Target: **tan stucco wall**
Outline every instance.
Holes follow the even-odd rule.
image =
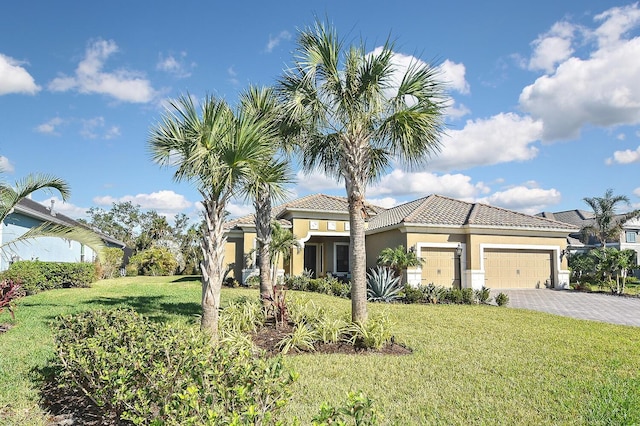
[[[381,251],[386,248],[395,248],[401,245],[408,249],[407,242],[407,234],[403,233],[396,229],[366,236],[367,266],[367,268],[375,268],[377,258]]]
[[[225,246],[225,257],[224,262],[225,272],[229,267],[229,265],[234,264],[232,272],[228,275],[238,280],[242,277],[241,271],[243,266],[242,262],[243,256],[242,250],[243,250],[243,237],[235,237],[229,238],[228,236]]]
[[[348,220],[296,218],[292,220],[292,232],[297,239],[305,243],[318,243],[322,244],[322,268],[320,274],[324,274],[333,270],[333,243],[336,241],[344,241],[345,236],[348,242]],[[304,269],[304,250],[294,250],[290,264],[290,273],[293,275],[301,275]],[[311,222],[317,223],[317,229],[311,229]]]

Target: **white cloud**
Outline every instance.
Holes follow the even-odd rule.
[[[487,119],[468,120],[463,130],[449,130],[442,140],[442,149],[429,162],[428,167],[433,170],[443,171],[460,170],[482,165],[490,165],[514,161],[525,161],[537,157],[538,149],[531,145],[540,139],[542,132],[542,123],[534,120],[529,117],[523,117],[513,113],[502,113]]]
[[[63,76],[56,78],[49,83],[48,88],[53,91],[63,91],[76,90],[81,93],[88,94],[101,94],[110,96],[120,101],[136,103],[144,103],[149,102],[155,97],[155,92],[149,81],[138,72],[121,69],[110,72],[104,72],[103,68],[108,58],[118,51],[118,47],[114,41],[98,40],[89,44],[85,52],[85,57],[81,60],[76,69],[74,77]]]
[[[170,212],[180,212],[193,206],[193,203],[189,202],[185,197],[170,190],[164,190],[148,194],[127,195],[117,198],[109,196],[94,197],[93,202],[99,205],[112,205],[113,203],[130,202],[135,205],[139,205],[143,209],[153,209],[163,213]]]
[[[567,59],[573,54],[572,41],[576,27],[568,22],[560,22],[553,25],[550,31],[540,36],[532,43],[534,51],[529,61],[528,68],[532,70],[542,70],[548,73],[553,72],[557,64],[561,63]]]
[[[595,18],[601,25],[591,33],[583,29],[586,39],[596,39],[598,47],[585,59],[573,56],[560,63],[553,74],[540,77],[532,84],[524,88],[520,95],[520,107],[534,118],[544,121],[544,141],[577,138],[581,128],[588,124],[604,127],[640,123],[640,78],[640,38],[623,39],[630,29],[638,27],[640,23],[640,10],[637,3],[626,7],[611,9]],[[562,55],[557,55],[553,60],[557,62]]]
[[[48,121],[37,126],[36,129],[37,132],[46,134],[55,135],[59,135],[59,132],[57,131],[58,127],[64,123],[64,120],[58,117],[56,117]]]
[[[447,59],[440,66],[443,76],[443,80],[448,84],[449,88],[462,94],[468,94],[470,91],[470,86],[465,77],[466,69],[463,63],[456,63]]]
[[[273,49],[279,45],[282,41],[286,41],[291,40],[292,36],[288,31],[284,30],[274,37],[271,35],[269,35],[269,40],[265,49],[265,51],[269,53],[273,51]]]
[[[640,162],[640,145],[636,150],[632,150],[628,149],[623,151],[615,151],[612,158],[608,158],[605,162],[607,165],[611,165],[615,163],[620,164],[628,164]]]
[[[118,126],[106,126],[104,117],[100,116],[89,119],[82,119],[81,124],[80,135],[87,139],[104,139],[108,140],[120,136],[120,131]]]
[[[367,191],[367,197],[384,200],[392,196],[396,197],[407,196],[414,198],[425,196],[431,194],[438,194],[448,196],[459,199],[470,200],[481,194],[488,193],[489,189],[483,182],[471,183],[471,177],[463,174],[449,174],[439,175],[427,172],[406,172],[399,169],[395,169],[390,173],[382,177],[379,182],[371,186]]]
[[[640,187],[637,187],[639,188],[635,188],[633,191],[633,194],[639,197],[640,197]]]
[[[50,197],[46,199],[39,202],[41,204],[47,207],[51,208],[51,201],[54,200],[54,212],[60,213],[73,219],[88,218],[87,212],[89,209],[73,205],[73,204],[63,201],[57,197]]]
[[[557,204],[561,202],[561,193],[554,188],[546,189],[535,187],[535,183],[529,183],[510,188],[504,191],[495,192],[489,196],[477,199],[478,203],[479,202],[517,211],[528,214],[535,214],[547,210],[549,206]]]
[[[241,217],[254,213],[254,207],[250,204],[246,204],[231,202],[227,206],[226,211],[229,212],[229,219]]]
[[[237,73],[233,67],[234,66],[230,66],[227,70],[227,73],[229,77],[229,82],[233,84],[233,85],[237,85],[239,84],[239,80],[237,78]]]
[[[23,63],[0,53],[0,95],[3,95],[13,93],[36,94],[41,88],[36,84],[34,79],[22,65]]]
[[[182,52],[176,56],[171,54],[165,57],[164,55],[160,54],[156,69],[167,72],[167,73],[171,74],[177,78],[186,78],[191,76],[189,69],[195,66],[193,63],[189,64],[186,63],[186,52]]]
[[[377,206],[385,208],[390,208],[394,207],[400,203],[394,198],[390,197],[384,197],[382,198],[367,198],[366,201],[371,204],[375,206]]]
[[[14,166],[13,166],[8,158],[4,156],[0,156],[0,171],[7,173],[13,173],[14,171]]]
[[[313,192],[323,192],[339,190],[345,190],[344,184],[336,180],[335,178],[326,176],[322,171],[318,170],[310,173],[302,171],[298,171],[296,175],[297,185],[297,190]]]

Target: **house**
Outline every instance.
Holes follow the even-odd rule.
[[[590,236],[586,242],[582,239],[581,229],[594,224],[594,213],[582,210],[575,209],[566,211],[556,212],[543,212],[538,214],[538,216],[570,224],[579,230],[568,235],[568,250],[571,252],[585,252],[601,245],[599,241],[593,236]],[[607,241],[606,245],[620,250],[631,249],[637,252],[636,261],[640,266],[640,218],[634,218],[625,222],[618,237]],[[615,215],[614,221],[622,220],[622,215]]]
[[[3,247],[0,258],[0,271],[7,269],[12,262],[19,260],[34,260],[64,262],[91,262],[95,260],[96,255],[93,250],[78,242],[62,238],[46,237],[40,237],[30,241],[14,245],[8,244],[32,228],[39,226],[46,222],[74,227],[83,225],[75,220],[55,211],[53,200],[49,208],[30,199],[26,198],[18,203],[12,213],[8,214],[4,221],[0,225],[0,243]],[[126,248],[124,243],[108,236],[99,234],[102,239],[108,247]]]
[[[384,248],[401,246],[416,251],[424,261],[421,267],[409,269],[404,277],[412,285],[431,283],[449,287],[474,288],[521,288],[568,287],[569,275],[565,253],[568,235],[578,229],[565,223],[477,203],[468,203],[435,194],[388,209],[370,205],[366,233],[367,267],[374,267],[378,255]],[[315,194],[286,203],[273,209],[273,217],[293,232],[303,249],[294,251],[289,262],[280,266],[285,273],[295,275],[307,270],[318,276],[328,275],[349,277],[349,218],[346,198]],[[255,271],[255,228],[252,215],[228,222],[226,229],[227,234],[226,261],[233,275],[243,280]]]

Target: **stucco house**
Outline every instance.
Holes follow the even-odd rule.
[[[8,214],[4,221],[0,225],[0,242],[3,246],[0,258],[0,271],[7,269],[12,262],[19,260],[34,260],[64,262],[91,262],[95,260],[96,255],[93,250],[78,242],[62,238],[46,237],[39,237],[28,242],[4,246],[22,235],[30,229],[39,226],[45,222],[51,222],[57,224],[69,226],[85,226],[65,215],[55,211],[53,203],[48,207],[27,198],[19,202],[12,213]],[[99,234],[102,239],[108,247],[126,248],[124,243],[108,236]]]
[[[593,236],[586,242],[582,242],[581,228],[594,224],[594,213],[582,210],[576,209],[567,211],[555,212],[545,212],[539,213],[539,216],[569,224],[578,229],[576,232],[572,233],[568,236],[568,249],[572,252],[584,252],[596,247],[600,246],[600,242]],[[636,258],[637,264],[640,265],[640,218],[635,218],[627,221],[623,224],[622,229],[618,237],[607,241],[607,246],[616,248],[620,250],[631,249],[637,252]],[[614,220],[622,219],[622,215],[614,216]]]
[[[409,269],[404,276],[406,281],[414,285],[431,283],[442,286],[480,289],[484,286],[491,288],[568,288],[569,273],[564,255],[567,245],[567,236],[578,229],[565,223],[477,203],[470,203],[438,195],[432,195],[388,209],[368,205],[369,212],[366,235],[367,267],[374,267],[378,255],[384,248],[401,246],[417,252],[424,262],[421,267]],[[349,277],[349,218],[346,198],[315,194],[286,203],[273,209],[273,217],[286,227],[290,228],[302,246],[300,251],[293,251],[290,262],[281,266],[284,273],[297,275],[308,269],[316,276],[331,275]],[[226,261],[233,276],[242,281],[255,271],[255,259],[251,256],[255,245],[255,231],[252,214],[227,223]]]

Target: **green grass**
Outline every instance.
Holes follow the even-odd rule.
[[[382,413],[384,424],[629,424],[640,423],[640,329],[565,318],[537,312],[486,306],[414,305],[393,305],[371,304],[371,312],[386,310],[393,322],[395,337],[415,350],[413,354],[404,356],[304,354],[286,357],[288,364],[301,374],[286,412],[298,416],[306,425],[324,400],[336,404],[345,399],[349,390],[362,390]],[[43,415],[38,405],[38,383],[34,371],[45,366],[54,355],[48,323],[58,315],[90,309],[131,306],[140,312],[161,321],[176,321],[197,324],[200,296],[199,281],[189,279],[140,277],[101,281],[89,289],[56,290],[21,299],[17,310],[15,327],[0,337],[0,424],[42,424]],[[349,311],[349,301],[317,294],[304,294],[316,303],[340,312]],[[242,295],[257,295],[257,290],[223,289],[223,302]],[[2,313],[0,322],[10,322],[10,316]]]

